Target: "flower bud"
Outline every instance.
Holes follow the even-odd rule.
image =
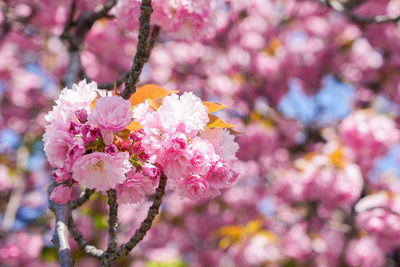
[[[97,138],[100,134],[100,130],[98,126],[96,124],[90,123],[86,123],[86,124],[82,126],[81,130],[82,136],[83,141],[86,143],[90,143],[97,139]]]
[[[77,118],[81,123],[85,123],[87,121],[88,115],[86,110],[85,109],[81,109],[77,111],[75,111],[75,115]]]
[[[116,155],[119,151],[117,146],[113,143],[111,144],[106,146],[104,150],[104,152],[109,154],[113,156]]]
[[[72,191],[70,187],[65,185],[60,185],[53,189],[49,199],[59,204],[64,204],[68,202],[71,198],[71,191]]]
[[[61,183],[71,178],[70,174],[66,171],[63,169],[55,169],[57,170],[53,171],[52,176],[55,182],[60,183]]]

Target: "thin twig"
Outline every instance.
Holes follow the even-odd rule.
[[[154,220],[156,216],[159,212],[159,210],[165,190],[165,187],[167,182],[167,178],[162,171],[158,188],[156,189],[156,193],[152,204],[148,211],[148,213],[146,217],[139,227],[136,231],[134,235],[129,241],[124,244],[120,246],[120,248],[116,251],[115,256],[116,259],[124,255],[127,255],[145,236],[147,232],[151,227]]]
[[[77,228],[73,220],[72,216],[70,216],[68,223],[68,229],[71,236],[77,243],[80,248],[87,254],[90,256],[95,258],[102,259],[103,255],[104,255],[104,251],[94,246],[88,244],[83,235]]]
[[[342,4],[346,7],[346,9],[350,10],[354,9],[367,1],[368,0],[349,0],[346,2]]]
[[[108,218],[109,230],[107,250],[105,254],[103,256],[102,266],[111,266],[111,262],[113,261],[113,255],[116,249],[117,242],[117,238],[118,216],[118,207],[116,191],[115,189],[111,189],[107,191],[108,199],[107,204],[108,202],[109,210],[109,220]]]
[[[112,82],[99,83],[98,86],[99,89],[106,90],[114,90],[114,84],[116,88],[117,88],[123,84],[129,76],[129,72],[124,72],[119,78]]]
[[[69,202],[69,206],[71,210],[75,209],[79,207],[85,203],[90,197],[94,192],[94,189],[85,189],[85,191],[81,192],[81,195],[76,199]]]
[[[66,40],[71,48],[72,45],[73,47],[73,41],[70,30],[71,30],[71,28],[74,24],[75,23],[73,19],[76,11],[76,0],[72,0],[71,3],[70,9],[67,21],[64,26],[64,28],[62,34],[61,33],[60,38]]]
[[[137,51],[133,61],[132,68],[129,76],[125,84],[125,88],[121,96],[125,99],[129,99],[136,90],[136,86],[137,84],[144,65],[147,61],[149,56],[149,49],[150,21],[150,17],[153,10],[151,4],[151,0],[143,0],[140,7],[141,13],[139,20],[140,22],[140,26],[137,47]]]

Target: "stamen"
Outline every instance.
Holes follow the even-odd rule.
[[[102,171],[104,168],[104,162],[101,160],[100,160],[95,164],[93,166],[94,170],[98,171]]]

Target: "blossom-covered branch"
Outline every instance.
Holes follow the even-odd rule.
[[[359,5],[365,2],[366,1],[350,1],[346,3],[342,3],[341,1],[337,0],[317,0],[327,5],[333,9],[337,11],[342,13],[355,22],[360,23],[376,23],[380,24],[385,23],[395,23],[399,21],[400,21],[400,14],[396,15],[397,16],[389,15],[379,15],[370,17],[366,17],[355,14],[352,10]]]

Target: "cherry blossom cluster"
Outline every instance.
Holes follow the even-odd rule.
[[[390,147],[392,145],[399,140],[400,134],[396,126],[396,122],[387,116],[368,109],[356,111],[349,116],[345,118],[339,127],[339,132],[344,144],[350,148],[354,154],[353,157],[363,171],[370,171],[373,166],[373,163],[375,159],[386,154]]]
[[[275,193],[287,202],[304,201],[314,201],[320,203],[326,208],[331,209],[337,207],[342,207],[356,202],[360,196],[363,185],[363,180],[360,168],[354,163],[348,162],[339,155],[334,155],[340,153],[336,151],[330,155],[315,155],[309,160],[300,163],[305,165],[303,169],[299,172],[292,170],[287,171],[277,184]]]
[[[43,138],[45,152],[49,162],[56,169],[53,173],[54,181],[60,184],[52,192],[51,199],[58,203],[67,203],[71,198],[71,185],[76,184],[102,192],[116,188],[119,203],[138,203],[157,186],[162,170],[169,179],[171,186],[178,191],[181,197],[187,197],[194,200],[205,197],[214,197],[220,194],[222,189],[227,188],[238,176],[232,169],[232,164],[236,159],[235,155],[238,148],[233,136],[227,130],[220,128],[206,128],[209,121],[208,109],[199,98],[191,93],[185,93],[180,96],[166,90],[168,95],[157,100],[147,99],[142,103],[132,106],[131,101],[124,99],[115,92],[106,92],[98,90],[96,82],[87,83],[85,79],[69,88],[64,88],[57,99],[56,104],[46,117],[48,124]],[[160,106],[155,106],[156,101]]]

